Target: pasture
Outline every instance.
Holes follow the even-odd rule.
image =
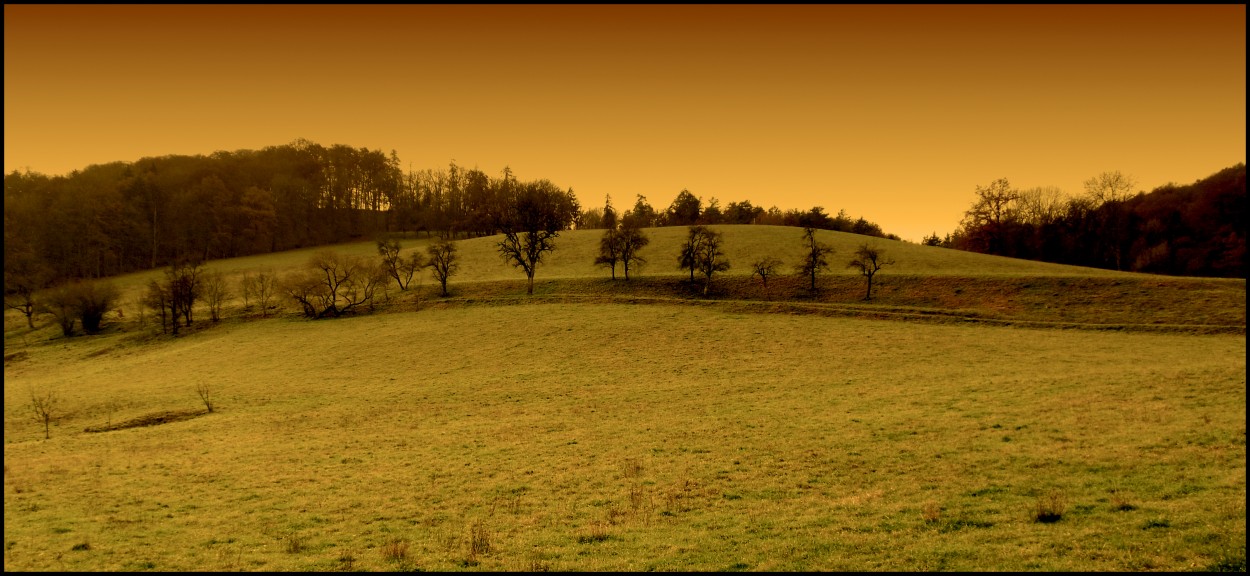
[[[762,293],[744,264],[798,230],[726,226],[732,268],[713,301],[691,306],[668,254],[685,229],[651,230],[653,261],[637,280],[612,282],[590,265],[597,233],[570,233],[539,274],[535,297],[526,301],[520,275],[493,256],[488,238],[462,241],[465,270],[452,280],[452,299],[398,292],[375,314],[311,322],[289,312],[266,320],[244,320],[241,308],[175,339],[155,336],[129,312],[102,335],[62,339],[50,325],[31,332],[11,313],[5,322],[5,568],[15,570],[1245,570],[1245,282],[1146,276],[1033,263],[880,240],[898,259],[874,302],[859,302],[857,278],[835,265],[823,294],[809,297],[783,282]],[[310,251],[209,263],[228,273],[295,267]],[[63,409],[48,438],[30,415],[31,392],[54,390]],[[187,419],[90,433],[161,413],[186,413]],[[828,232],[841,261],[863,237]],[[133,296],[147,280],[140,274],[114,280]],[[216,410],[207,414],[196,387],[210,389]],[[338,247],[371,254],[371,243]]]

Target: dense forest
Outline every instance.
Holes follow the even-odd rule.
[[[977,198],[957,230],[942,240],[935,235],[926,238],[923,243],[998,255],[1085,266],[1160,274],[1246,278],[1246,166],[1240,163],[1187,186],[1170,184],[1145,192],[1132,193],[1133,180],[1118,172],[1103,173],[1086,181],[1084,195],[1068,197],[1055,188],[1014,189],[1005,178],[976,189]]]
[[[14,171],[4,178],[4,233],[6,294],[16,281],[39,288],[75,279],[98,278],[190,260],[202,261],[322,245],[392,233],[421,233],[459,237],[497,234],[498,218],[511,192],[522,185],[508,167],[497,177],[451,163],[447,168],[402,172],[397,154],[341,145],[324,146],[301,139],[291,144],[194,156],[175,155],[89,166],[61,177]],[[750,201],[732,202],[722,208],[715,198],[707,202],[683,189],[667,209],[657,210],[640,194],[626,211],[613,208],[609,197],[602,208],[583,209],[574,203],[573,228],[600,228],[606,212],[621,212],[642,227],[723,223],[796,225],[895,238],[862,218],[852,220],[842,211],[832,217],[819,206],[806,211],[756,207]],[[576,203],[571,188],[566,195]]]

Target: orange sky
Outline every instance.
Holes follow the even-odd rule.
[[[1114,169],[1133,176],[1144,191],[1169,182],[1185,184],[1246,160],[1246,6],[1141,6],[553,5],[62,6],[4,5],[5,167],[60,175],[91,164],[170,154],[201,154],[290,143],[295,138],[397,152],[406,169],[445,167],[450,161],[497,176],[507,164],[521,180],[543,178],[574,189],[586,207],[601,206],[606,193],[620,209],[642,194],[661,211],[682,188],[722,204],[745,199],[766,207],[846,209],[910,240],[955,229],[977,186],[1007,177],[1015,187],[1056,186],[1077,194],[1086,178]]]

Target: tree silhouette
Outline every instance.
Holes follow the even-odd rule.
[[[864,300],[870,300],[874,276],[885,266],[894,264],[893,260],[885,257],[883,248],[861,244],[855,253],[855,258],[848,262],[848,267],[858,269],[865,278],[867,287]]]
[[[817,291],[817,276],[822,272],[828,270],[829,266],[828,257],[834,253],[834,248],[815,239],[815,229],[811,227],[806,227],[802,238],[803,250],[802,256],[797,268],[798,274],[810,280],[809,290],[814,293]]]

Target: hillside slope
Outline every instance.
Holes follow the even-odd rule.
[[[537,270],[535,295],[527,300],[731,303],[753,311],[869,316],[900,319],[977,321],[1067,327],[1235,332],[1245,333],[1245,280],[1175,277],[1112,271],[1001,257],[818,229],[817,239],[834,247],[829,270],[819,278],[819,291],[813,295],[804,281],[792,274],[801,257],[803,229],[777,226],[718,225],[711,228],[723,233],[730,269],[714,278],[710,299],[688,283],[688,272],[677,269],[677,255],[687,235],[686,227],[646,228],[651,243],[640,252],[648,263],[631,271],[631,280],[611,280],[609,270],[593,264],[602,230],[565,231]],[[410,310],[436,303],[443,306],[485,301],[503,303],[524,301],[524,274],[501,259],[496,248],[499,236],[457,240],[460,268],[450,280],[451,299],[439,298],[436,284],[427,271],[408,292],[399,292],[392,283],[381,309]],[[351,243],[209,262],[205,268],[222,272],[234,287],[245,273],[266,269],[280,276],[302,267],[314,251],[326,250],[377,258],[373,241]],[[877,274],[872,301],[864,302],[864,279],[846,265],[857,247],[865,243],[879,247],[896,262]],[[149,281],[160,278],[163,270],[151,270],[110,279],[123,293],[119,308],[132,316],[112,319],[115,324],[128,322],[138,311],[138,300]],[[774,255],[784,263],[779,275],[771,279],[767,288],[752,273],[752,261]],[[255,315],[255,309],[245,310],[237,290],[225,308],[227,317]],[[403,255],[424,250],[434,239],[421,237],[402,239]],[[6,322],[6,333],[21,324],[15,319]]]

